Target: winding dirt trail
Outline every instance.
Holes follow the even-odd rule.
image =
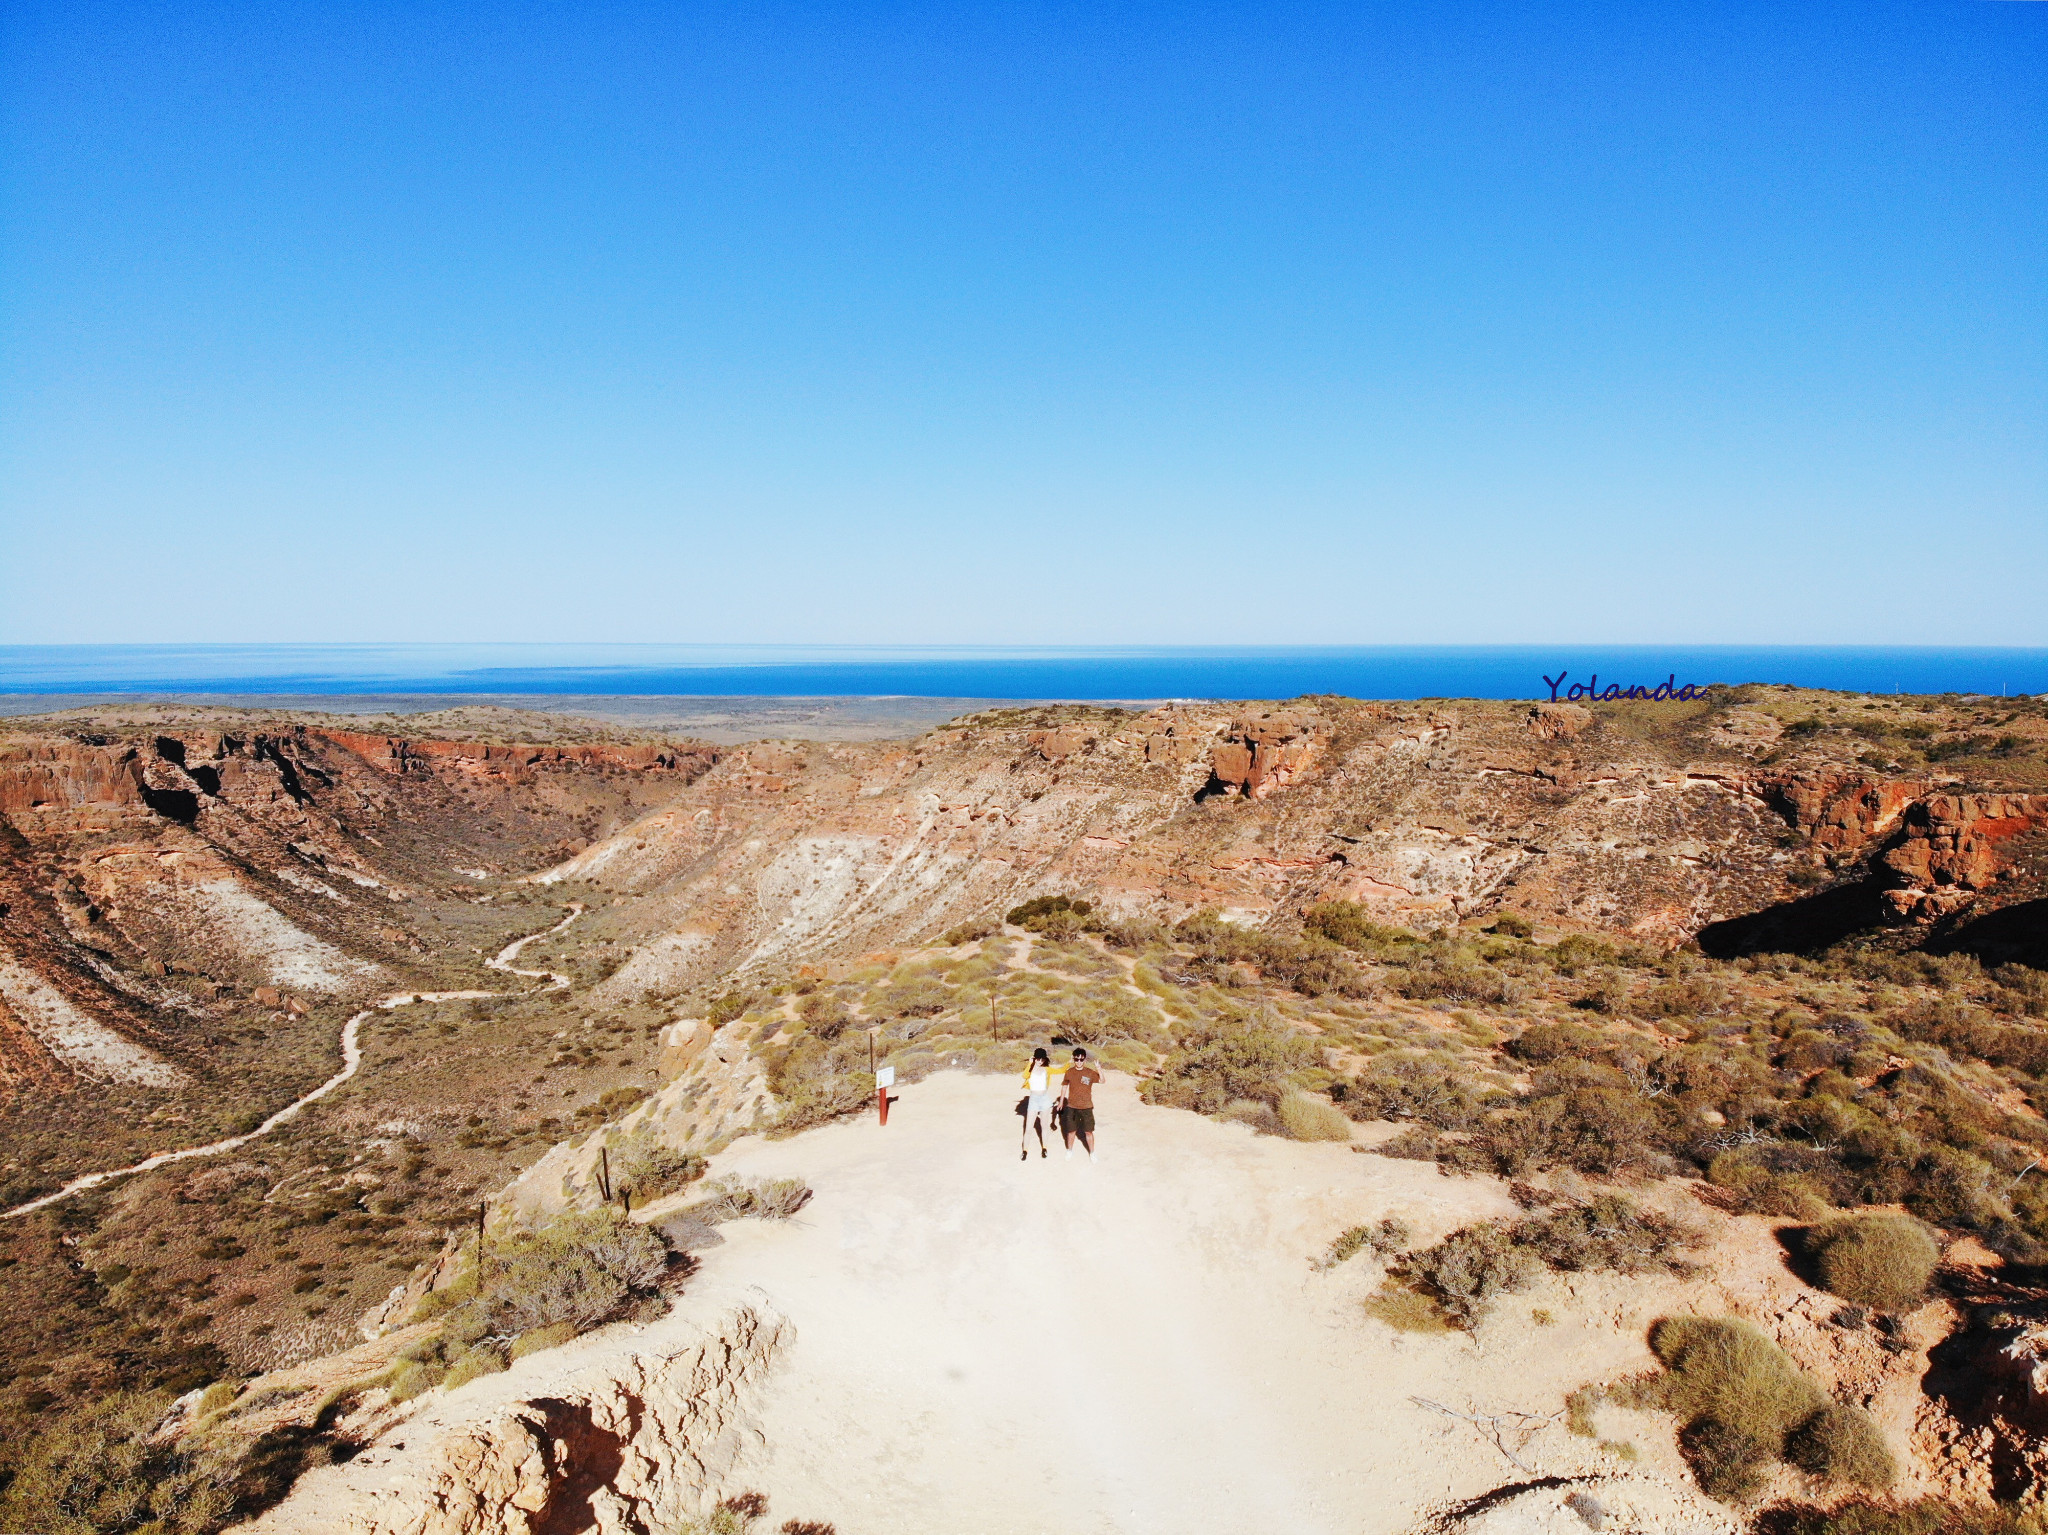
[[[360,1026],[377,1011],[389,1011],[416,1003],[490,999],[506,994],[474,990],[396,993],[348,1017],[339,1036],[344,1064],[338,1072],[317,1087],[271,1115],[252,1131],[200,1146],[156,1153],[132,1165],[82,1175],[48,1194],[0,1212],[0,1220],[22,1216],[113,1181],[181,1161],[233,1151],[261,1138],[341,1086],[356,1074],[361,1064]],[[571,978],[555,971],[518,969],[510,963],[527,944],[561,931],[583,914],[585,906],[576,902],[559,924],[513,941],[485,963],[487,967],[525,978],[549,980],[549,991],[570,986]]]

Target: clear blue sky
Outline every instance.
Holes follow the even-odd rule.
[[[2048,643],[2048,4],[1063,5],[331,4],[10,3],[0,18],[0,641],[467,640],[1252,643],[1621,641]]]

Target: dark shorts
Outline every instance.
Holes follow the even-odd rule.
[[[1095,1112],[1092,1108],[1080,1108],[1069,1106],[1065,1111],[1064,1131],[1069,1134],[1094,1133],[1096,1127]]]

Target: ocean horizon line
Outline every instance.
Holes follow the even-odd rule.
[[[1386,699],[1614,697],[1749,683],[1780,684],[1856,693],[2021,696],[2048,693],[2048,647],[1532,644],[1488,645],[1044,646],[440,643],[0,645],[0,695],[466,696],[748,698],[927,698],[1044,700],[1281,699],[1321,693]]]

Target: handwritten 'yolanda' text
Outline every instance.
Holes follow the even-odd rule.
[[[1638,685],[1624,686],[1610,683],[1604,690],[1599,687],[1597,672],[1588,683],[1573,683],[1562,695],[1567,701],[1670,700],[1688,701],[1704,696],[1708,686],[1691,684],[1675,686],[1675,673],[1652,689]],[[1546,674],[1540,674],[1550,690],[1550,702],[1560,701],[1560,688],[1570,673],[1562,670],[1555,680]]]

